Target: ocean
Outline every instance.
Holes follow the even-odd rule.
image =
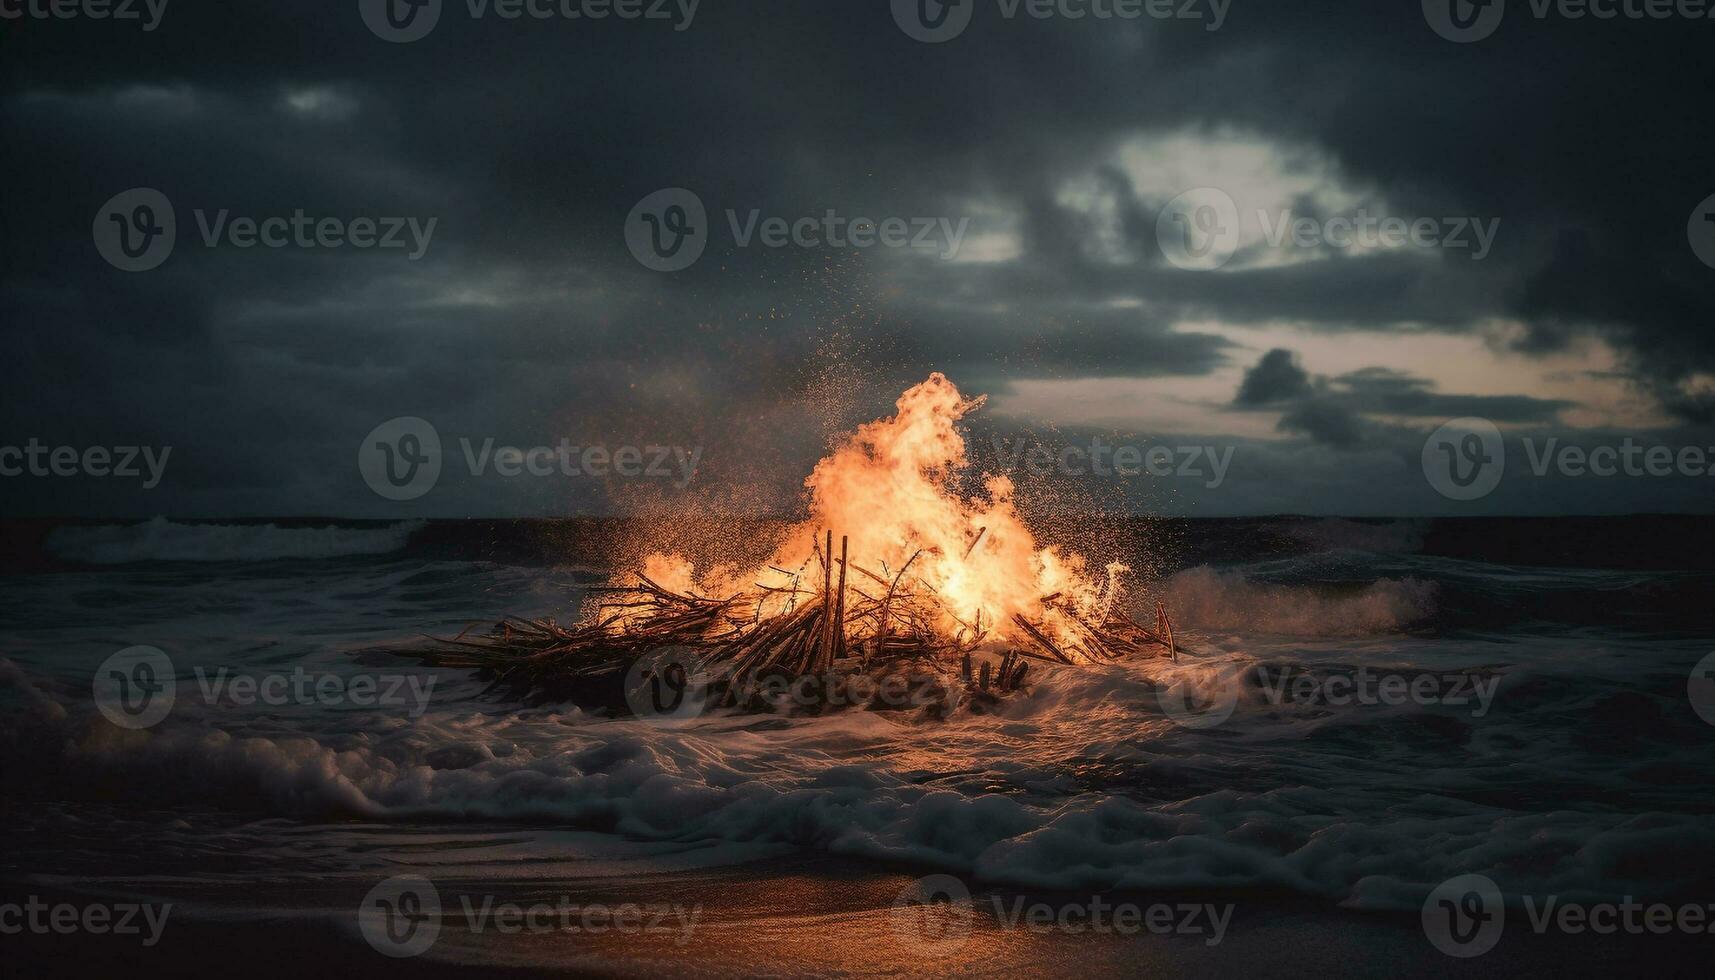
[[[294,936],[368,953],[359,908],[378,883],[402,876],[432,884],[446,925],[420,961],[622,975],[695,964],[696,972],[853,974],[992,969],[997,943],[1041,969],[1117,964],[1127,972],[1254,973],[1272,945],[1327,934],[1336,963],[1305,952],[1274,972],[1310,974],[1357,963],[1423,976],[1485,960],[1443,957],[1419,924],[1443,883],[1474,874],[1495,883],[1509,916],[1496,959],[1547,941],[1529,914],[1543,903],[1715,903],[1715,690],[1714,520],[1688,517],[1366,520],[1296,518],[1157,521],[1133,527],[1139,595],[1163,601],[1173,614],[1181,656],[1078,669],[1037,665],[1022,695],[944,719],[908,711],[708,712],[670,725],[575,704],[508,701],[475,674],[422,659],[428,640],[509,615],[574,620],[590,586],[606,580],[599,521],[13,523],[8,528],[0,660],[7,891],[173,904],[173,925],[202,942],[216,929],[265,951]],[[1215,922],[1129,937],[1037,935],[1004,914],[1019,895],[1060,907],[1092,895],[1232,908],[1230,932],[1214,944]],[[94,696],[118,651],[159,650],[171,710],[146,724]],[[641,907],[638,929],[498,928],[493,910],[565,903]],[[914,945],[890,918],[924,879],[945,884],[975,917]],[[1713,936],[1654,946],[1666,973],[1706,974]],[[1573,965],[1592,963],[1588,935],[1557,947]],[[171,963],[195,964],[182,942]]]

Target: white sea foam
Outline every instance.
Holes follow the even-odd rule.
[[[1435,585],[1413,578],[1379,579],[1355,588],[1335,591],[1302,584],[1280,585],[1253,580],[1240,572],[1198,566],[1173,574],[1163,586],[1167,604],[1181,622],[1197,624],[1201,628],[1318,636],[1363,636],[1397,631],[1433,614]]]
[[[931,723],[867,712],[785,720],[714,714],[685,730],[591,717],[574,709],[481,710],[470,702],[447,703],[417,719],[395,714],[302,716],[291,719],[194,710],[148,732],[70,721],[33,721],[53,732],[21,743],[66,746],[52,766],[79,792],[112,793],[173,806],[217,806],[306,820],[422,821],[599,829],[647,841],[789,847],[952,871],[982,882],[1032,888],[1285,888],[1364,908],[1414,908],[1434,883],[1458,873],[1489,871],[1512,887],[1592,894],[1623,887],[1645,896],[1682,887],[1715,864],[1709,845],[1710,818],[1685,812],[1617,813],[1602,809],[1523,812],[1467,800],[1536,779],[1612,779],[1605,768],[1570,774],[1557,746],[1495,757],[1447,751],[1447,723],[1422,727],[1422,708],[1378,708],[1341,715],[1267,705],[1247,693],[1231,723],[1211,732],[1188,731],[1164,718],[1153,694],[1172,674],[1207,667],[1149,665],[1046,673],[1030,696],[991,714]],[[1348,746],[1365,744],[1373,763],[1354,770]],[[1640,860],[1663,846],[1676,855],[1674,862]],[[1248,664],[1244,655],[1210,654],[1214,662]]]
[[[90,670],[121,645],[144,642],[168,651],[185,686],[198,666],[270,670],[303,663],[330,672],[421,669],[391,652],[416,633],[442,634],[505,614],[571,615],[579,587],[563,570],[470,563],[349,562],[289,568],[117,567],[21,578],[4,595],[15,629],[0,646],[0,788],[15,800],[124,801],[138,813],[211,813],[209,825],[243,824],[255,850],[276,844],[290,861],[302,840],[399,826],[444,828],[463,843],[529,840],[582,828],[662,847],[728,853],[780,848],[945,869],[977,881],[1036,888],[1281,887],[1364,908],[1413,908],[1434,884],[1460,873],[1487,873],[1505,888],[1566,895],[1657,896],[1715,878],[1715,820],[1707,815],[1707,728],[1685,702],[1686,675],[1708,649],[1702,641],[1556,629],[1438,635],[1417,623],[1435,610],[1426,580],[1479,575],[1477,567],[1390,559],[1360,576],[1342,559],[1337,574],[1373,584],[1318,586],[1289,566],[1188,570],[1161,585],[1190,656],[1071,671],[1033,662],[1028,693],[983,716],[963,713],[944,723],[868,711],[790,718],[714,713],[681,730],[591,716],[570,706],[531,708],[476,699],[482,683],[468,672],[445,669],[429,711],[246,709],[182,694],[166,722],[143,732],[116,730],[90,704]],[[1490,712],[1422,704],[1335,705],[1269,701],[1257,684],[1244,687],[1228,722],[1203,730],[1176,726],[1157,695],[1183,681],[1211,698],[1210,672],[1255,668],[1490,670],[1505,676]],[[187,833],[173,842],[176,875],[231,846]],[[1467,587],[1541,587],[1504,569]],[[409,859],[409,845],[367,847],[366,860]],[[145,828],[112,837],[124,849],[161,830]],[[1264,584],[1297,573],[1297,584]]]

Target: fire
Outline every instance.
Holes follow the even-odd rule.
[[[962,646],[1024,639],[1025,621],[1077,649],[1075,620],[1105,623],[1125,565],[1114,563],[1094,574],[1082,556],[1040,544],[1015,505],[1013,482],[1004,475],[982,474],[983,492],[965,499],[955,489],[971,468],[959,422],[982,406],[986,397],[965,398],[947,377],[936,372],[898,397],[895,414],[860,426],[820,461],[805,481],[809,517],[788,530],[769,560],[756,569],[714,568],[698,579],[691,561],[678,554],[651,554],[643,561],[642,574],[667,590],[721,597],[755,592],[759,619],[788,613],[806,590],[820,589],[825,569],[850,570],[845,587],[873,600],[894,589],[911,592],[914,623]],[[843,626],[850,640],[861,641],[867,623],[853,620]],[[842,541],[849,560],[845,567],[838,562]],[[822,554],[833,532],[833,555]]]

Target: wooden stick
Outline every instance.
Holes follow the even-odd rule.
[[[979,533],[969,546],[964,554],[963,558],[968,559],[975,548],[981,541],[986,533],[986,526],[979,529]]]
[[[885,635],[889,629],[888,611],[898,583],[915,560],[921,553],[923,549],[918,549],[905,563],[889,585],[888,592],[882,604],[878,629],[880,634]]]
[[[1038,629],[1020,614],[1015,614],[1014,621],[1034,640],[1043,648],[1064,664],[1073,665],[1074,661],[1064,653]]]
[[[836,659],[843,659],[846,651],[846,645],[844,625],[845,621],[845,599],[848,537],[842,534],[841,547],[840,572],[834,619]]]
[[[1162,632],[1166,639],[1172,661],[1177,664],[1177,650],[1171,623],[1166,611],[1164,603],[1158,600],[1157,604],[1158,620],[1162,627]]]

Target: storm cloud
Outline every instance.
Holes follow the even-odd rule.
[[[174,446],[166,479],[147,494],[109,480],[6,479],[10,513],[395,516],[604,512],[628,492],[603,481],[498,481],[454,473],[434,495],[402,504],[371,493],[353,462],[366,433],[392,417],[419,416],[435,424],[456,463],[459,437],[516,445],[662,443],[706,448],[700,479],[772,508],[787,500],[830,433],[885,411],[901,386],[939,369],[1004,412],[1021,384],[1109,382],[1226,386],[1176,399],[1201,417],[1178,432],[1241,445],[1230,487],[1204,498],[1215,512],[1343,509],[1341,487],[1360,477],[1400,512],[1443,508],[1416,470],[1414,441],[1447,417],[1472,414],[1535,431],[1614,430],[1618,402],[1660,441],[1696,441],[1715,407],[1715,274],[1687,243],[1687,224],[1715,187],[1705,103],[1712,72],[1703,24],[1539,20],[1514,11],[1491,39],[1455,45],[1434,34],[1416,3],[1233,3],[1223,22],[1006,17],[983,5],[956,40],[924,45],[900,30],[887,3],[702,2],[691,21],[508,18],[448,0],[430,34],[405,44],[376,37],[352,3],[251,5],[173,0],[155,28],[90,19],[0,21],[1,222],[4,226],[2,444]],[[1597,346],[1587,391],[1457,383],[1467,367],[1397,357],[1353,364],[1266,333],[1286,329],[1363,349],[1376,338],[1463,339],[1526,365]],[[1499,220],[1486,255],[1441,245],[1271,244],[1263,232],[1277,221],[1364,213],[1434,221]],[[91,242],[104,203],[131,188],[155,188],[172,204],[177,234],[170,258],[146,272],[117,269]],[[640,200],[667,187],[690,190],[705,209],[703,254],[680,272],[649,269],[627,249],[626,220]],[[1164,210],[1183,190],[1217,186],[1236,202],[1237,247],[1220,269],[1179,268],[1163,253]],[[1524,510],[1685,507],[1650,485],[1585,485],[1503,503]],[[424,250],[321,244],[313,228],[395,218],[435,224]],[[849,229],[894,219],[964,224],[959,246],[855,245]],[[844,242],[740,240],[745,221],[821,219],[840,219]],[[241,229],[302,213],[313,232],[277,247]],[[1164,434],[1141,407],[1129,428]]]

